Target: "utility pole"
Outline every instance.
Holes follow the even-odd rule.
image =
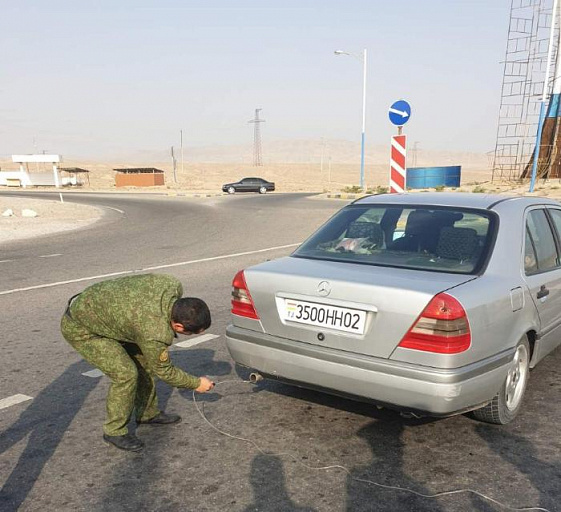
[[[412,153],[412,167],[416,167],[417,165],[417,155],[418,149],[417,147],[419,143],[419,141],[415,141],[413,145]]]
[[[183,130],[180,130],[180,138],[181,156],[181,169],[182,177],[184,174],[184,161],[183,142]]]
[[[320,166],[320,170],[322,178],[323,180],[323,168],[324,154],[324,150],[325,144],[323,136],[321,139],[321,151]]]
[[[175,147],[171,146],[171,155],[173,172],[174,182],[177,183],[176,168],[176,159],[174,153],[174,148]]]
[[[331,192],[331,156],[329,156],[328,159],[328,176],[329,188],[329,192]]]
[[[255,110],[255,116],[253,120],[248,121],[249,124],[254,124],[254,139],[253,156],[254,166],[262,166],[261,147],[261,143],[260,124],[266,121],[259,118],[259,112],[263,109],[259,108]]]
[[[34,153],[37,154],[38,154],[36,138],[34,135],[33,139]],[[35,164],[36,172],[38,172],[38,164],[36,161]]]

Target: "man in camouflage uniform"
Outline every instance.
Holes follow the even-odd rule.
[[[195,377],[172,365],[168,350],[177,334],[200,334],[210,326],[211,318],[207,305],[198,298],[182,298],[182,285],[176,278],[166,275],[147,274],[123,277],[94,284],[78,295],[71,298],[61,321],[61,330],[64,337],[84,358],[110,378],[111,382],[107,399],[107,418],[103,427],[105,441],[125,450],[138,451],[144,447],[142,441],[128,432],[127,425],[134,411],[138,424],[161,425],[176,423],[182,419],[177,415],[163,413],[158,408],[154,378],[157,377],[172,386],[206,392],[213,388],[214,383],[206,377]]]

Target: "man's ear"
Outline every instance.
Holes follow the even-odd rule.
[[[171,321],[171,326],[173,331],[178,333],[182,333],[184,332],[182,324],[177,322]]]

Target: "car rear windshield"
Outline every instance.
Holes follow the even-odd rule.
[[[414,206],[352,205],[340,211],[292,254],[298,257],[434,271],[469,274],[478,272],[486,258],[491,243],[494,219],[488,211]]]

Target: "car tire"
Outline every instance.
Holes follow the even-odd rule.
[[[263,186],[259,188],[259,193],[261,194],[265,194],[267,191],[266,187]]]
[[[490,403],[472,413],[475,418],[484,422],[503,425],[512,421],[520,411],[529,376],[530,348],[528,340],[525,336],[518,344],[506,378],[500,390]]]
[[[228,194],[234,194],[236,191],[234,187],[229,187],[227,190]]]

